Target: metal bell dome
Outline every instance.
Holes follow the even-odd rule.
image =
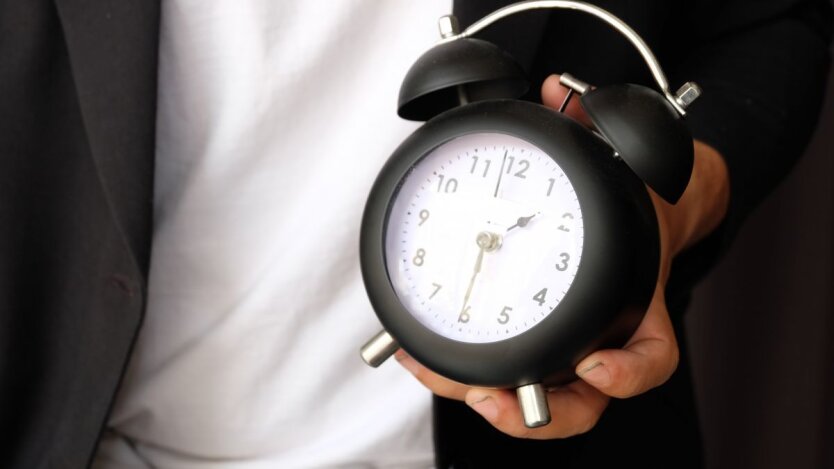
[[[529,83],[522,69],[511,56],[490,42],[472,38],[461,38],[438,44],[419,57],[406,74],[400,89],[398,105],[398,113],[400,117],[411,120],[425,121],[444,111],[468,102],[504,98],[517,98],[523,95],[529,87]]]
[[[632,84],[607,85],[589,91],[580,98],[583,107],[593,122],[628,166],[652,189],[667,202],[676,203],[688,185],[694,162],[694,149],[691,134],[679,115],[664,96],[649,88]]]

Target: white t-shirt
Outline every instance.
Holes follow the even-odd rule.
[[[217,468],[374,467],[428,467],[432,461],[429,392],[392,361],[375,370],[362,364],[357,348],[380,328],[366,297],[358,266],[358,237],[362,210],[372,181],[391,152],[418,124],[401,120],[395,115],[399,84],[412,62],[438,39],[436,18],[451,11],[451,0],[388,1],[164,0],[161,29],[153,247],[147,316],[96,461],[96,467]]]

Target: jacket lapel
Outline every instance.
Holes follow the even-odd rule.
[[[128,2],[117,0],[55,0],[65,36],[85,129],[102,185],[114,218],[141,271],[146,277],[149,260],[152,215],[158,38],[159,34],[159,0]]]

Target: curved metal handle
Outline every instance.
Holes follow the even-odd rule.
[[[661,91],[669,102],[681,115],[685,115],[685,107],[696,98],[700,91],[694,83],[688,83],[678,91],[677,95],[671,94],[667,78],[654,54],[645,42],[631,27],[614,15],[607,11],[594,5],[583,2],[567,0],[532,0],[512,4],[495,11],[472,24],[461,33],[447,36],[443,41],[470,37],[499,20],[520,12],[536,9],[567,9],[584,12],[600,19],[610,25],[628,39],[632,45],[636,48],[648,66],[652,75]],[[681,98],[686,93],[686,99]]]

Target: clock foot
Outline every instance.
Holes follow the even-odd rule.
[[[551,418],[548,406],[547,397],[543,386],[539,383],[534,383],[517,388],[517,395],[519,403],[523,416],[525,425],[529,428],[539,427],[550,423]]]
[[[399,346],[392,336],[383,329],[360,348],[360,354],[365,363],[372,367],[376,368],[396,352]]]

